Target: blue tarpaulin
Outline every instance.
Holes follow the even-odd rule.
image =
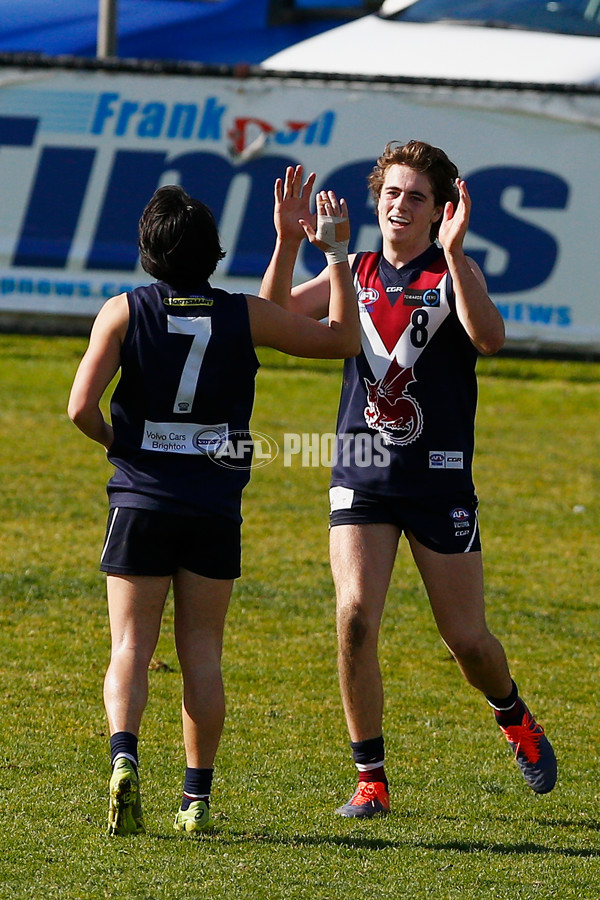
[[[126,58],[188,61],[233,65],[240,63],[256,64],[275,52],[324,30],[339,25],[343,21],[340,17],[309,19],[288,24],[273,24],[270,14],[273,7],[270,0],[118,0],[117,25],[117,57]],[[29,0],[17,3],[13,0],[0,0],[0,53],[39,53],[52,56],[65,55],[91,57],[96,56],[98,16],[98,0]],[[340,7],[340,3],[328,3],[329,7]],[[356,2],[341,5],[356,8]]]

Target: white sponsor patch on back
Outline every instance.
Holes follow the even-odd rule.
[[[160,423],[145,421],[141,449],[160,452],[176,453],[200,455],[214,454],[227,443],[229,433],[227,423],[208,425],[204,425],[192,423]]]

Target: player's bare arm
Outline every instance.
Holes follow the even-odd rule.
[[[252,334],[255,345],[270,346],[290,354],[307,357],[334,358],[356,356],[360,349],[360,330],[356,297],[352,277],[347,258],[347,251],[350,229],[346,203],[342,200],[339,204],[333,192],[320,192],[317,198],[317,228],[316,233],[310,221],[300,219],[303,230],[310,241],[325,253],[328,264],[328,289],[331,293],[328,324],[321,323],[309,317],[293,313],[263,298],[248,297]]]
[[[113,441],[113,430],[111,425],[105,420],[99,405],[104,392],[119,369],[121,346],[127,330],[129,313],[126,293],[110,299],[105,303],[95,320],[91,333],[89,344],[76,373],[68,403],[68,414],[72,421],[85,435],[109,449]]]
[[[484,355],[491,355],[499,351],[504,344],[505,336],[504,322],[500,313],[489,297],[484,276],[477,264],[463,252],[463,244],[468,228],[471,206],[471,200],[464,180],[458,178],[456,183],[459,191],[459,201],[455,211],[451,203],[446,204],[439,233],[439,240],[443,248],[455,291],[457,315],[475,347]]]

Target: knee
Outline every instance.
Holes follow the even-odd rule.
[[[377,627],[361,604],[353,600],[338,604],[337,619],[337,625],[338,641],[341,652],[354,652],[358,650],[377,635]]]
[[[124,640],[114,644],[111,650],[110,666],[122,668],[123,667],[142,672],[147,670],[152,658],[153,653],[153,649],[141,643],[131,640]]]
[[[457,661],[463,666],[477,666],[485,662],[489,656],[491,635],[487,632],[480,633],[456,634],[444,639],[448,648]]]

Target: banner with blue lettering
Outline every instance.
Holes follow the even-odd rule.
[[[317,189],[329,187],[348,200],[352,226],[351,249],[378,249],[379,233],[365,178],[388,140],[423,139],[444,148],[465,176],[474,203],[466,249],[484,271],[491,295],[504,317],[512,346],[600,351],[600,306],[591,272],[596,250],[600,111],[600,94],[576,97],[560,94],[435,86],[332,83],[260,76],[243,78],[14,67],[0,69],[0,312],[92,317],[106,298],[147,280],[137,256],[137,225],[143,207],[159,184],[178,183],[213,208],[227,253],[212,281],[228,289],[256,292],[273,248],[272,200],[274,179],[297,162],[317,174]],[[322,255],[305,245],[296,272],[297,281],[313,276],[322,266]]]

